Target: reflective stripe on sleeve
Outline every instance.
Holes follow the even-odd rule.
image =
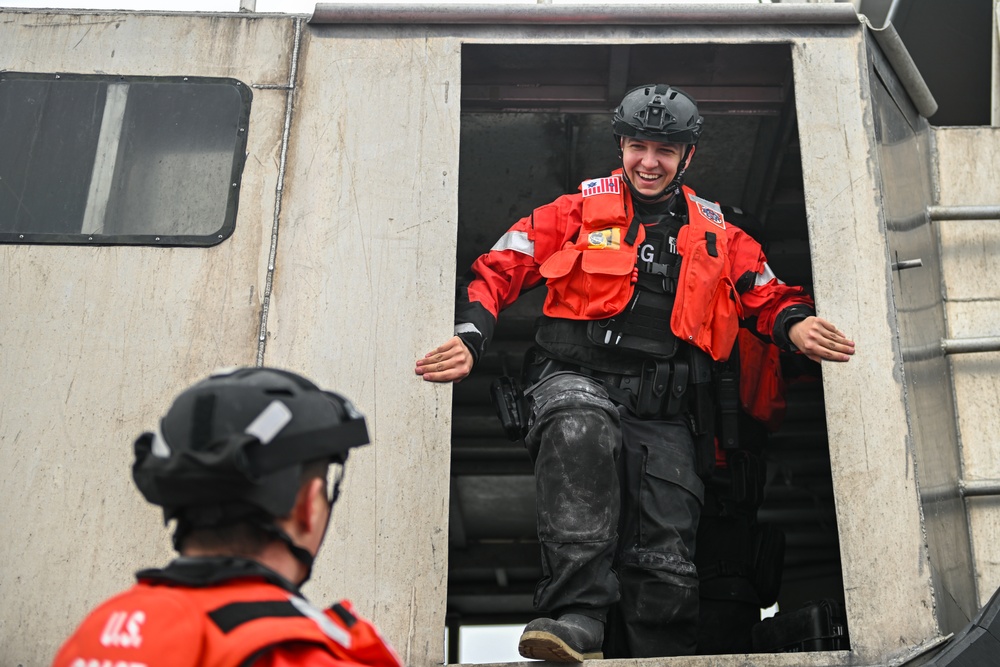
[[[465,333],[473,333],[478,335],[482,338],[482,334],[478,328],[474,325],[470,323],[460,323],[455,326],[454,330],[454,334],[457,335]]]
[[[778,284],[783,285],[786,283],[777,278],[767,263],[765,262],[761,272],[755,275],[755,287],[766,285],[773,280],[777,280]]]
[[[529,240],[527,232],[519,231],[507,231],[490,250],[495,251],[512,250],[516,252],[530,256],[534,256],[534,245],[533,241]]]

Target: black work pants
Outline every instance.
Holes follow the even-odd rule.
[[[535,607],[557,614],[571,611],[606,620],[605,657],[645,657],[693,654],[698,618],[698,578],[692,561],[703,485],[695,473],[694,445],[687,425],[678,422],[641,420],[610,400],[599,382],[575,373],[556,373],[529,389],[533,422],[526,439],[535,467],[538,531],[542,554],[543,577],[536,590]]]

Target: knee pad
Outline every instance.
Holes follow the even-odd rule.
[[[544,443],[557,446],[561,443],[578,443],[579,447],[589,449],[592,456],[610,456],[616,459],[621,446],[621,437],[618,411],[601,385],[590,378],[571,372],[555,373],[529,389],[526,396],[531,412],[528,431],[525,442],[534,460]]]
[[[551,375],[526,390],[525,394],[532,413],[532,420],[537,421],[550,412],[570,408],[595,409],[602,411],[617,425],[619,421],[619,414],[617,408],[609,398],[607,392],[601,384],[592,378],[572,372],[560,372]]]

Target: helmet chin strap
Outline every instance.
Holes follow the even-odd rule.
[[[261,522],[257,524],[264,531],[278,539],[285,544],[293,557],[306,567],[305,577],[299,582],[295,584],[300,587],[310,579],[315,558],[311,553],[294,542],[290,536],[283,530],[273,523],[267,522]]]
[[[286,545],[293,557],[306,567],[305,577],[296,585],[300,587],[311,578],[315,556],[294,542],[288,534],[274,523],[261,525],[262,529],[278,538]],[[324,529],[324,536],[328,531],[332,516],[333,507],[339,497],[344,468],[342,463],[333,482],[332,494],[329,500],[329,508]]]
[[[679,167],[673,179],[659,193],[652,195],[641,194],[628,177],[627,172],[624,167],[623,156],[623,152],[620,146],[621,140],[619,138],[619,157],[622,162],[622,175],[633,197],[644,203],[649,204],[658,202],[666,195],[675,195],[680,191],[690,155],[694,148],[693,144],[687,145]]]

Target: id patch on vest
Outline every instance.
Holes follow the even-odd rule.
[[[620,249],[621,230],[618,228],[612,228],[603,230],[595,231],[589,233],[587,238],[588,242],[588,249],[603,249],[616,250]]]
[[[600,194],[612,193],[616,194],[620,194],[620,179],[616,177],[606,177],[602,178],[585,181],[580,185],[583,198]]]
[[[725,224],[721,209],[718,204],[703,199],[692,194],[689,194],[689,198],[697,207],[700,213],[704,218],[725,230]]]

